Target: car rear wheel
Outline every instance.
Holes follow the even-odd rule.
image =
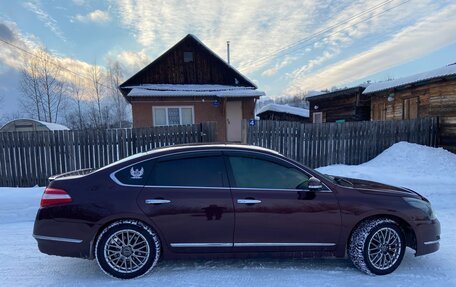
[[[366,221],[360,224],[353,233],[350,241],[348,250],[349,256],[354,265],[360,270],[365,273],[373,275],[385,275],[394,271],[400,264],[404,255],[406,246],[405,237],[403,232],[396,222],[391,219],[381,218]]]
[[[152,269],[156,264],[160,256],[160,242],[158,236],[150,227],[139,221],[131,220],[123,220],[111,224],[102,231],[97,240],[95,251],[97,261],[101,269],[107,274],[114,277],[122,279],[129,279],[139,277],[144,275]]]

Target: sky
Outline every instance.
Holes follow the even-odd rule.
[[[0,99],[0,114],[20,114],[23,108],[19,103],[20,93],[19,89],[20,71],[25,61],[34,55],[38,47],[44,47],[50,56],[82,78],[86,78],[93,65],[107,66],[108,62],[119,61],[125,69],[127,78],[155,59],[189,33],[195,35],[222,58],[226,59],[226,41],[230,41],[231,64],[255,83],[268,97],[291,96],[309,91],[353,86],[368,81],[374,82],[411,75],[447,65],[456,62],[456,2],[452,0],[318,0],[281,1],[271,0],[199,0],[108,0],[104,1],[78,0],[36,0],[24,1],[0,0]],[[75,81],[74,77],[66,77],[67,81]]]

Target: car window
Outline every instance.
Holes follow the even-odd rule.
[[[151,160],[148,160],[125,168],[115,173],[115,177],[120,183],[130,185],[134,185],[143,186],[146,184],[148,175],[149,175],[152,169],[153,164]]]
[[[181,158],[175,159],[158,161],[155,165],[149,185],[160,186],[189,186],[212,187],[224,187],[225,167],[222,156],[202,156],[200,157]]]
[[[280,189],[306,189],[309,176],[291,165],[282,165],[278,163],[263,159],[239,156],[228,156],[233,176],[234,184],[236,187],[245,188],[257,188]]]

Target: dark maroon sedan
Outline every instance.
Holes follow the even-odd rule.
[[[323,175],[273,151],[257,147],[237,145],[198,145],[163,148],[130,157],[84,175],[67,174],[53,177],[44,193],[34,226],[34,234],[41,252],[55,255],[96,259],[104,272],[112,276],[125,279],[141,276],[153,268],[159,259],[201,255],[214,257],[248,255],[255,256],[267,254],[299,256],[322,256],[349,257],[355,266],[365,273],[381,275],[391,273],[399,266],[407,245],[415,250],[417,256],[439,250],[440,226],[427,199],[411,190],[372,182]]]

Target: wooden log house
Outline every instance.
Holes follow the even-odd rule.
[[[325,93],[317,93],[306,97],[306,99],[309,103],[310,117],[311,122],[315,123],[332,122],[342,122],[365,121],[370,119],[370,98],[362,95],[366,85],[360,85],[358,86],[352,87]]]
[[[363,95],[371,99],[371,120],[395,120],[412,119],[426,117],[439,117],[439,145],[456,152],[456,63],[440,68],[426,72],[385,82],[374,83],[370,85],[364,90]]]

